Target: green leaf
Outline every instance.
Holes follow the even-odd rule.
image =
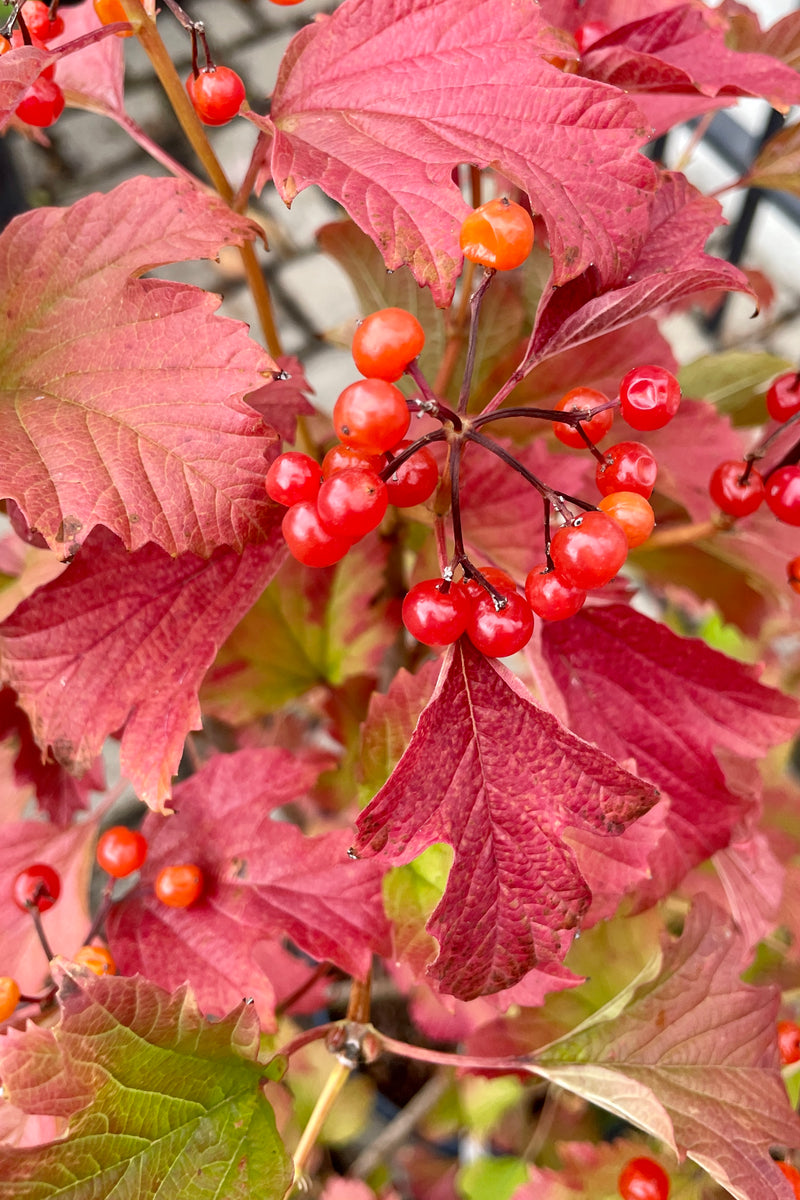
[[[390,869],[384,877],[383,884],[384,909],[392,925],[393,952],[395,957],[407,963],[417,976],[421,976],[429,963],[437,956],[438,944],[424,927],[443,895],[453,858],[453,847],[439,842],[428,848],[410,864]]]
[[[171,995],[141,978],[97,977],[73,964],[56,966],[62,1015],[53,1029],[8,1033],[0,1053],[0,1069],[7,1098],[25,1112],[71,1116],[65,1139],[25,1149],[0,1148],[0,1199],[5,1200],[84,1200],[112,1196],[118,1200],[250,1200],[281,1200],[292,1179],[291,1163],[276,1131],[273,1111],[262,1091],[262,1083],[283,1073],[281,1059],[265,1066],[258,1064],[259,1026],[255,1011],[245,1004],[214,1024],[202,1017],[187,986]]]
[[[683,367],[678,375],[684,395],[711,402],[720,412],[730,415],[735,425],[746,426],[762,423],[767,418],[764,396],[768,385],[775,376],[791,367],[789,360],[764,352],[753,353],[727,351],[719,354],[705,356]]]
[[[459,1171],[456,1180],[457,1194],[464,1200],[509,1200],[518,1187],[525,1183],[528,1177],[527,1167],[521,1159],[509,1157],[486,1157],[477,1160]]]

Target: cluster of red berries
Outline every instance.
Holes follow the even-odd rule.
[[[15,29],[10,39],[0,36],[0,55],[28,44],[44,50],[47,42],[60,35],[64,29],[63,19],[57,15],[57,3],[49,5],[42,0],[25,0],[18,15],[24,28]],[[44,129],[53,124],[63,112],[65,104],[63,92],[54,79],[55,68],[51,65],[45,68],[29,88],[15,110],[16,117],[30,125]]]
[[[711,477],[709,488],[711,498],[722,513],[734,518],[741,518],[753,514],[764,502],[778,520],[791,526],[800,526],[800,462],[791,462],[779,466],[766,477],[753,466],[777,434],[773,434],[755,451],[742,460],[725,461],[716,468]],[[766,405],[770,417],[784,427],[800,419],[800,371],[782,374],[769,387],[766,397]],[[800,556],[788,563],[788,581],[793,590],[800,592]]]
[[[143,834],[123,826],[115,826],[104,832],[99,839],[96,848],[96,861],[109,877],[109,886],[114,880],[128,877],[141,868],[146,858],[148,846]],[[61,881],[57,871],[47,863],[34,863],[20,871],[12,882],[11,897],[18,908],[32,915],[41,939],[40,916],[58,902],[61,891]],[[196,864],[182,863],[167,866],[160,871],[154,885],[155,896],[168,907],[187,908],[203,893],[203,872]],[[109,949],[90,934],[86,942],[72,958],[98,975],[116,974],[116,965]],[[20,988],[12,977],[0,977],[0,1022],[7,1020],[13,1013],[21,998]],[[49,950],[45,938],[42,944]]]

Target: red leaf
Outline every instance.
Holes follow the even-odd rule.
[[[430,286],[439,305],[448,304],[461,261],[457,233],[468,209],[450,175],[461,161],[492,167],[526,192],[547,223],[557,282],[562,283],[594,264],[604,281],[625,274],[644,236],[654,171],[636,149],[647,138],[637,109],[624,95],[559,71],[543,60],[551,41],[535,6],[497,0],[358,0],[338,8],[328,20],[306,27],[294,38],[282,62],[269,118],[250,118],[273,135],[271,173],[287,204],[304,188],[315,183],[342,205],[382,251],[390,270],[408,262],[419,282]],[[534,121],[519,119],[524,113],[537,114]]]
[[[15,109],[31,85],[54,58],[53,54],[32,46],[21,46],[0,57],[0,132],[5,130],[14,117]]]
[[[56,80],[63,89],[68,105],[86,108],[116,117],[124,114],[124,40],[114,35],[84,47],[76,54],[66,54],[57,59]],[[50,44],[59,47],[99,27],[99,21],[92,0],[86,0],[73,7],[62,7],[60,15],[64,22],[64,33]]]
[[[355,864],[347,857],[348,833],[343,830],[308,838],[295,826],[270,816],[272,810],[298,799],[316,782],[320,765],[271,747],[213,757],[197,774],[175,788],[176,815],[166,819],[150,814],[142,827],[150,846],[139,888],[116,907],[109,921],[109,942],[121,972],[140,972],[169,989],[189,979],[203,1011],[222,1012],[234,997],[254,996],[263,1022],[273,1020],[274,992],[285,995],[296,985],[284,977],[291,960],[277,943],[286,935],[314,959],[332,961],[349,973],[365,977],[374,951],[387,952],[386,923],[381,901],[381,870],[374,864]],[[165,908],[152,893],[153,880],[164,865],[186,860],[187,855],[203,869],[205,884],[202,898],[186,910]],[[296,962],[296,977],[308,974]]]
[[[26,714],[17,706],[14,692],[9,688],[0,688],[0,742],[12,737],[16,743],[14,770],[16,782],[21,785],[27,783],[34,786],[39,808],[53,823],[64,826],[69,824],[75,813],[88,807],[90,790],[102,791],[105,787],[104,767],[101,757],[96,760],[82,780],[78,780],[50,758],[43,759],[42,752],[35,741]]]
[[[536,965],[544,969],[563,960],[574,930],[588,906],[591,894],[562,835],[567,827],[590,828],[616,834],[652,806],[656,793],[602,754],[565,731],[552,716],[538,708],[516,678],[463,641],[447,652],[437,687],[396,770],[358,820],[357,854],[381,854],[395,862],[408,862],[428,846],[441,841],[454,845],[455,859],[445,892],[428,925],[429,932],[439,941],[440,954],[430,971],[442,989],[464,1000],[513,986]]]
[[[723,461],[744,459],[745,445],[741,433],[733,428],[729,417],[721,414],[710,404],[685,398],[672,421],[662,429],[647,433],[647,442],[658,462],[657,491],[685,508],[692,520],[698,522],[708,520],[716,510],[709,493],[709,480],[715,468]]]
[[[568,621],[548,624],[542,635],[542,651],[567,706],[570,727],[617,759],[633,758],[638,772],[660,788],[671,804],[666,829],[651,860],[652,881],[636,889],[642,903],[653,902],[676,886],[690,868],[729,844],[732,831],[754,808],[754,794],[737,795],[729,786],[715,753],[719,748],[746,759],[757,759],[771,746],[790,738],[797,729],[798,707],[795,701],[758,683],[752,670],[714,651],[698,640],[680,638],[666,627],[626,607],[588,608]]]
[[[620,286],[604,289],[603,283],[591,269],[582,277],[543,294],[531,348],[537,359],[547,357],[630,323],[684,296],[716,287],[750,292],[748,281],[738,269],[703,252],[703,247],[709,235],[721,222],[721,210],[716,200],[701,195],[683,176],[664,172],[661,177],[650,219],[649,233],[636,262]]]
[[[187,183],[171,179],[134,178],[105,196],[93,195],[64,210],[42,208],[16,218],[0,237],[0,283],[5,299],[0,324],[4,371],[0,405],[0,434],[4,447],[0,493],[17,501],[31,527],[66,558],[97,524],[105,524],[133,550],[152,540],[174,555],[186,551],[208,555],[218,546],[261,540],[271,528],[271,512],[262,486],[267,457],[275,440],[241,397],[260,385],[273,363],[247,335],[245,325],[213,316],[220,300],[196,288],[160,280],[132,278],[162,263],[217,254],[222,244],[240,244],[253,235],[251,223]]]
[[[258,412],[266,423],[274,429],[284,441],[294,445],[296,434],[296,425],[298,416],[311,416],[315,411],[307,397],[314,392],[306,378],[303,367],[298,359],[290,356],[282,356],[277,359],[277,366],[289,377],[285,379],[276,379],[253,392],[249,393],[246,398],[248,404]]]
[[[170,796],[170,780],[177,768],[187,732],[201,723],[196,691],[224,638],[255,601],[283,559],[283,546],[273,509],[274,533],[266,545],[248,547],[242,556],[221,548],[207,561],[186,553],[174,560],[156,546],[148,546],[130,555],[110,532],[97,529],[65,573],[24,601],[0,627],[1,678],[15,688],[40,746],[51,747],[57,761],[75,771],[87,769],[109,735],[122,728],[122,771],[128,774],[142,799],[153,807],[162,807]]]

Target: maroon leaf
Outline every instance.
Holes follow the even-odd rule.
[[[0,404],[0,434],[4,447],[0,494],[16,500],[28,521],[64,558],[73,552],[97,523],[107,525],[133,550],[152,540],[174,555],[186,551],[207,555],[220,545],[242,546],[267,536],[272,518],[263,487],[264,470],[275,440],[241,397],[259,386],[274,364],[247,334],[245,325],[213,316],[220,300],[200,290],[162,280],[133,278],[162,263],[217,254],[222,244],[240,244],[254,234],[250,223],[188,183],[172,179],[135,178],[106,195],[91,195],[66,210],[40,208],[15,219],[0,237],[0,283],[5,299],[0,326],[4,370]]]
[[[747,962],[746,946],[706,897],[697,897],[679,941],[665,945],[659,972],[632,989],[631,1001],[621,1013],[618,1000],[573,1032],[533,1057],[545,1077],[605,1107],[668,1142],[672,1141],[739,1200],[785,1200],[791,1191],[767,1152],[773,1143],[800,1147],[800,1121],[789,1103],[780,1073],[775,1032],[779,998],[777,989],[750,987],[738,978]]]
[[[177,768],[187,732],[201,723],[196,692],[221,643],[262,591],[282,561],[284,552],[274,508],[273,535],[265,545],[248,547],[241,556],[222,548],[205,561],[187,553],[174,559],[154,545],[129,554],[107,530],[96,530],[74,562],[60,577],[23,602],[0,627],[1,678],[16,689],[40,747],[51,747],[56,761],[73,770],[86,770],[100,751],[106,737],[122,728],[122,767],[143,799],[153,807],[163,807],[170,795],[170,780]]]
[[[719,654],[698,640],[680,638],[668,628],[626,607],[588,608],[568,621],[548,624],[542,635],[542,650],[568,710],[570,728],[618,759],[632,758],[639,773],[660,788],[671,805],[666,829],[651,860],[652,880],[636,888],[641,904],[652,902],[676,886],[690,868],[729,844],[733,829],[751,813],[757,798],[751,790],[738,795],[728,783],[715,753],[722,749],[746,759],[758,759],[770,746],[790,738],[797,729],[798,707],[795,701],[758,683],[752,670]]]
[[[273,809],[299,799],[316,781],[321,765],[271,747],[212,757],[202,770],[175,788],[175,817],[148,816],[142,829],[150,845],[139,888],[115,908],[109,923],[109,941],[121,972],[141,972],[169,989],[188,979],[203,1011],[223,1012],[233,997],[254,996],[263,1022],[273,1021],[274,993],[285,996],[308,972],[296,962],[294,979],[284,977],[290,958],[277,944],[284,935],[315,959],[332,961],[349,973],[365,977],[374,951],[388,950],[381,896],[381,871],[376,864],[354,864],[347,857],[349,834],[343,830],[307,838],[297,827],[270,815]],[[187,858],[201,866],[205,881],[203,897],[188,909],[167,909],[155,897],[151,887],[161,867]]]
[[[69,824],[75,813],[88,807],[90,790],[102,791],[105,787],[103,759],[98,758],[81,780],[77,779],[49,757],[43,759],[42,751],[36,743],[26,714],[18,707],[14,693],[11,688],[0,688],[0,742],[12,738],[16,744],[14,767],[15,780],[19,785],[30,784],[35,788],[39,808],[52,822],[64,826]]]
[[[273,137],[270,171],[285,202],[313,183],[343,205],[355,221],[378,245],[390,270],[408,262],[419,283],[428,285],[441,306],[450,300],[461,260],[457,230],[469,210],[450,176],[461,161],[492,167],[525,191],[546,222],[559,284],[594,264],[604,281],[623,276],[636,255],[646,228],[653,170],[636,149],[646,138],[637,109],[624,95],[555,69],[541,57],[554,47],[535,7],[504,0],[357,0],[336,10],[330,19],[305,28],[296,36],[283,59],[269,118],[250,117]],[[519,120],[519,113],[536,113],[535,121]]]
[[[437,687],[396,770],[359,819],[355,851],[406,863],[431,844],[442,841],[454,846],[455,858],[444,896],[427,927],[440,944],[440,955],[429,971],[444,990],[464,1000],[513,986],[533,967],[561,962],[574,930],[589,904],[590,892],[562,835],[567,827],[589,828],[617,834],[654,804],[656,793],[598,751],[573,736],[536,705],[517,679],[499,664],[485,659],[464,640],[446,654]]]
[[[303,367],[298,359],[290,356],[282,356],[277,359],[277,366],[289,377],[285,379],[276,379],[246,396],[247,403],[259,413],[266,423],[274,429],[284,441],[293,444],[295,440],[298,416],[311,416],[315,411],[307,397],[314,392],[306,378]]]

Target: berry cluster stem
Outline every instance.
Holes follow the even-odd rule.
[[[487,269],[479,286],[472,295],[470,299],[470,320],[466,362],[458,402],[458,414],[466,414],[476,358],[480,310],[487,290],[495,274],[495,270]]]

